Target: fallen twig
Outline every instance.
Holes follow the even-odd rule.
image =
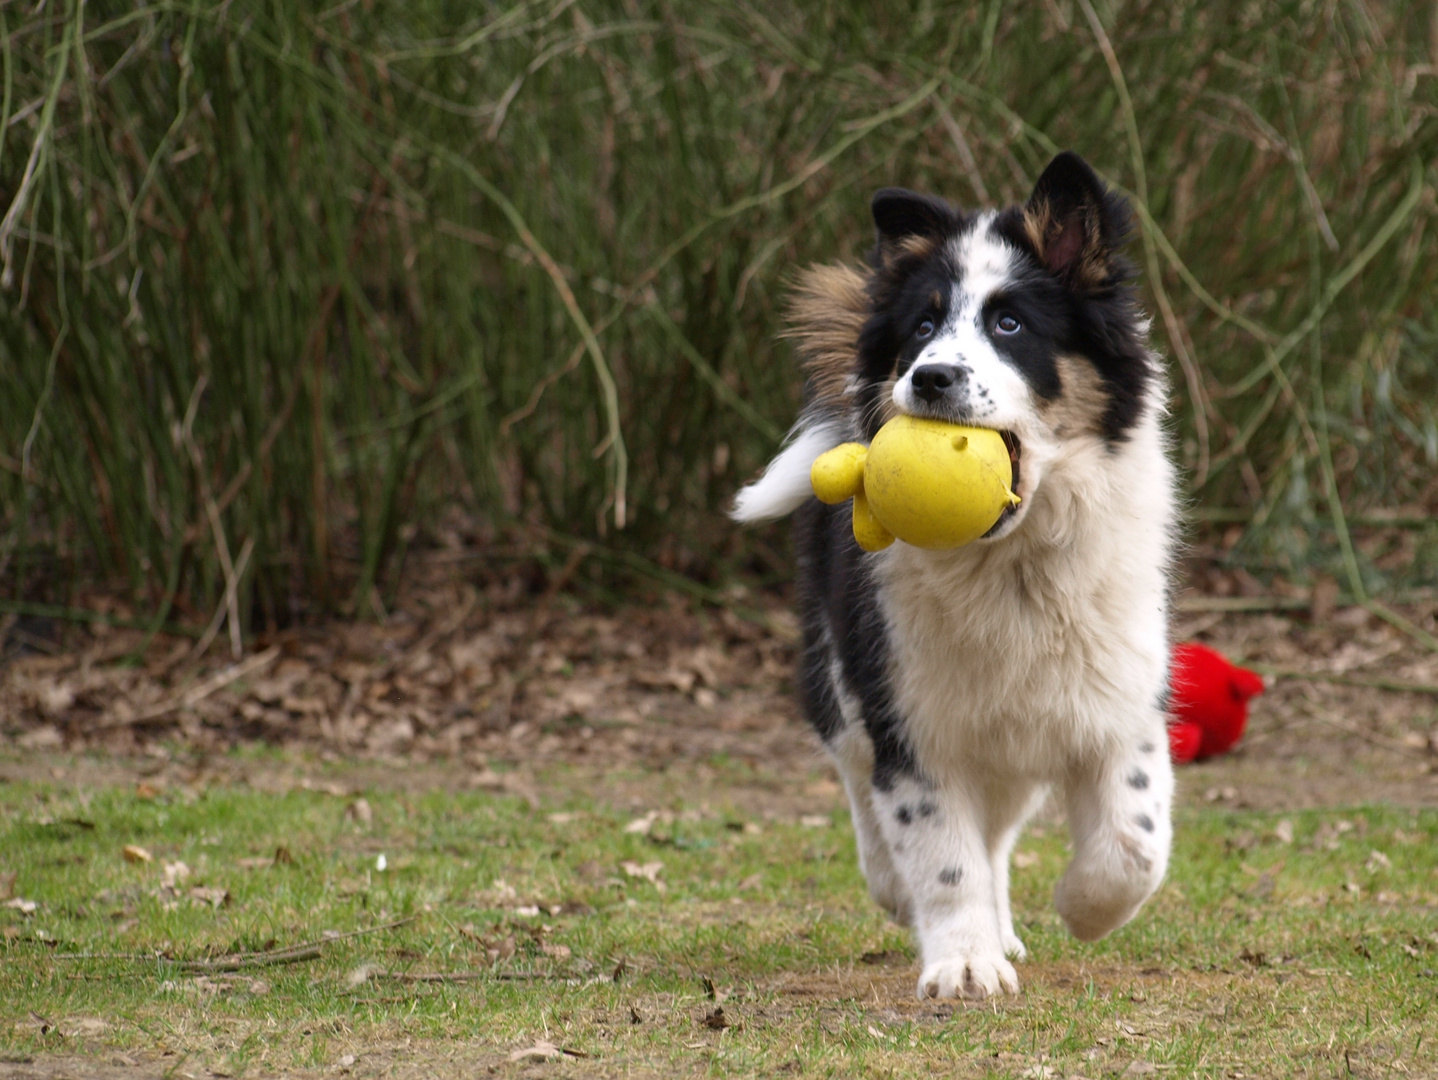
[[[305,961],[318,958],[322,951],[320,945],[306,945],[262,953],[243,954],[209,960],[175,961],[185,971],[226,972],[258,967],[273,966]]]
[[[266,666],[279,656],[279,646],[273,646],[240,663],[232,665],[218,672],[182,694],[174,696],[147,709],[132,717],[123,719],[113,718],[100,724],[99,728],[110,728],[143,724],[156,720],[182,708],[189,708],[234,682]]]
[[[179,960],[160,953],[65,953],[56,955],[56,959],[75,960],[105,959],[147,961],[175,964],[185,970],[204,971],[234,971],[242,968],[283,964],[312,959],[320,956],[324,945],[338,941],[394,929],[416,921],[418,915],[376,926],[327,936],[317,940],[275,949],[244,953],[210,959],[190,960]]]
[[[1314,672],[1279,667],[1255,661],[1239,661],[1242,665],[1262,674],[1280,678],[1324,682],[1340,685],[1381,689],[1391,691],[1438,695],[1438,685],[1410,683],[1379,677],[1352,676],[1338,673]]]
[[[1195,596],[1177,599],[1173,609],[1181,613],[1205,613],[1210,612],[1255,613],[1286,610],[1301,610],[1311,608],[1311,600],[1303,597],[1284,597],[1272,596],[1238,597]]]
[[[1408,756],[1428,757],[1426,748],[1413,747],[1404,743],[1322,714],[1315,713],[1314,718],[1325,724],[1367,741],[1381,748]]]

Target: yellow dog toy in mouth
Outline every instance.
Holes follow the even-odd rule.
[[[865,551],[883,550],[897,538],[923,549],[947,549],[964,545],[988,533],[1007,508],[1021,502],[1011,489],[1012,467],[1008,449],[997,431],[902,415],[884,424],[867,447],[859,443],[845,443],[821,455],[811,466],[811,484],[818,499],[831,505],[853,498],[853,529],[856,540]]]

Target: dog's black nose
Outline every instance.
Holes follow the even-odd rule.
[[[966,373],[963,369],[953,365],[935,364],[927,364],[915,368],[911,377],[914,392],[923,400],[930,403],[938,401],[953,387],[966,379]]]

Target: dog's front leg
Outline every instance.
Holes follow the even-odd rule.
[[[929,788],[913,779],[901,779],[873,791],[873,806],[912,904],[912,918],[921,951],[922,970],[917,989],[919,997],[985,997],[1003,991],[1017,994],[1019,986],[1015,969],[1006,957],[991,862],[984,837],[983,818],[975,795],[961,787]]]
[[[1171,842],[1170,806],[1173,792],[1173,774],[1160,717],[1148,738],[1094,763],[1073,767],[1067,781],[1068,816],[1075,851],[1074,858],[1055,890],[1055,905],[1072,933],[1081,940],[1096,940],[1128,921],[1159,885],[1165,873]]]

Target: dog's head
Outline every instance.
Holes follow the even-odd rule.
[[[1016,530],[1045,477],[1077,440],[1112,446],[1123,441],[1142,413],[1154,371],[1145,341],[1147,325],[1134,303],[1131,266],[1120,254],[1131,225],[1125,200],[1109,191],[1079,156],[1065,152],[1049,163],[1026,204],[1001,211],[964,212],[940,199],[900,189],[881,189],[871,203],[878,238],[858,312],[854,278],[809,279],[800,295],[798,336],[809,344],[815,394],[843,403],[866,438],[897,412],[997,429],[1009,447],[1021,504],[1007,512],[986,538],[995,540]],[[804,321],[828,307],[828,334],[848,337],[849,349],[816,349],[818,330],[804,331]],[[846,371],[835,370],[842,355]]]

